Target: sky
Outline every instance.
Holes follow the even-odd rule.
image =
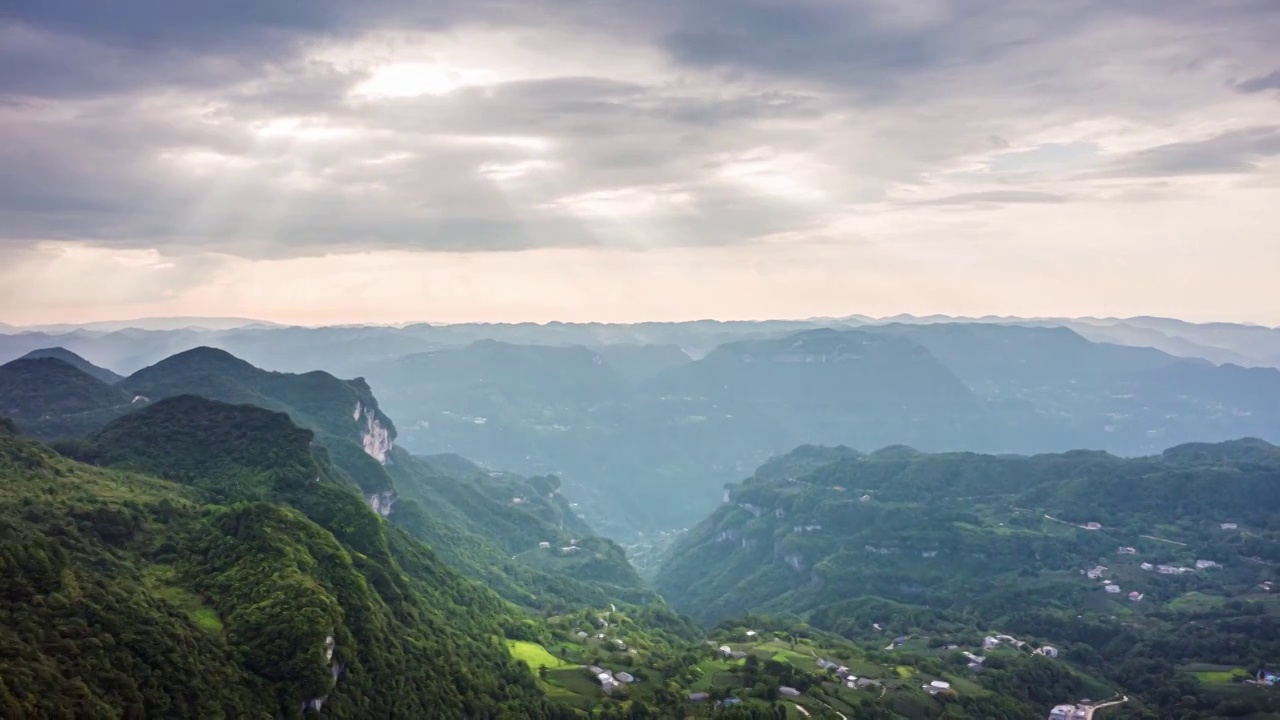
[[[1280,325],[1280,4],[1273,0],[432,0],[226,0],[212,4],[151,0],[9,0],[0,11],[0,322],[30,324],[177,315],[244,316],[295,323],[733,319],[891,314],[1165,316]]]

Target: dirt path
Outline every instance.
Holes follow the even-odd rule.
[[[1182,546],[1187,546],[1187,543],[1181,542],[1159,537],[1147,535],[1140,535],[1140,537],[1154,540],[1177,545]]]
[[[1086,716],[1086,720],[1093,720],[1095,713],[1109,707],[1124,704],[1128,700],[1127,696],[1121,697],[1121,699],[1100,704],[1090,707],[1087,711]]]

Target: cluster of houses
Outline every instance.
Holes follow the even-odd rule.
[[[1257,674],[1254,680],[1256,684],[1268,686],[1274,686],[1280,683],[1280,675],[1274,672],[1267,670],[1260,670]]]
[[[618,686],[635,682],[635,677],[626,672],[619,672],[615,674],[608,670],[593,664],[586,669],[592,674],[600,684],[602,688],[606,693],[610,693],[618,687]]]
[[[818,668],[822,670],[833,671],[838,677],[843,685],[850,689],[863,689],[882,686],[880,681],[867,678],[860,678],[852,674],[849,668],[820,657],[816,662]],[[780,693],[786,694],[784,688],[780,688]],[[905,641],[905,637],[898,639]]]

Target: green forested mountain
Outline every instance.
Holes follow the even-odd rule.
[[[795,613],[822,629],[881,644],[898,635],[920,636],[979,652],[982,636],[1003,632],[1060,648],[1062,657],[1141,696],[1152,717],[1208,718],[1232,703],[1257,710],[1261,696],[1236,697],[1238,685],[1215,686],[1204,678],[1240,677],[1270,665],[1280,650],[1280,602],[1269,593],[1280,566],[1280,448],[1250,439],[1226,443],[1176,446],[1157,456],[1127,459],[1090,451],[1026,457],[964,453],[928,454],[895,447],[865,456],[846,450],[807,447],[766,464],[754,477],[727,487],[725,504],[674,544],[654,584],[675,607],[708,622],[748,612]]]
[[[49,347],[33,350],[22,357],[26,359],[51,358],[61,360],[108,384],[113,384],[121,380],[122,376],[108,369],[92,364],[82,357],[62,347]]]
[[[110,385],[61,359],[54,357],[39,357],[14,360],[0,367],[0,415],[12,418],[30,435],[44,439],[78,436],[95,429],[132,408],[133,395],[117,387]]]
[[[557,717],[530,674],[512,660],[501,639],[525,626],[496,596],[456,575],[420,544],[378,519],[355,494],[331,480],[333,472],[311,446],[311,434],[270,411],[182,397],[155,404],[103,430],[76,448],[109,468],[80,464],[15,435],[11,425],[0,435],[0,535],[0,569],[6,601],[0,607],[0,701],[9,717],[295,717],[312,708],[335,717]]]
[[[1213,365],[1214,361],[1273,366],[1276,329],[1220,325],[1194,325],[1149,318],[1060,320],[897,318],[897,323],[852,317],[781,322],[465,325],[448,326],[128,330],[0,335],[0,358],[56,344],[118,370],[134,369],[199,345],[217,346],[272,370],[323,370],[367,378],[399,432],[398,444],[415,453],[454,453],[526,476],[556,474],[599,531],[629,543],[652,544],[657,534],[693,524],[714,506],[723,483],[738,480],[770,457],[803,443],[850,444],[864,449],[900,443],[924,450],[1035,453],[1089,447],[1127,455],[1151,454],[1177,443],[1255,436],[1278,443],[1280,372],[1274,368]],[[295,399],[227,391],[216,397],[269,405],[328,435]],[[162,393],[204,392],[184,381]],[[1152,347],[1132,347],[1096,341],[1108,339]],[[1135,331],[1155,339],[1123,340]]]
[[[161,413],[182,424],[184,408],[204,397],[279,410],[315,437],[315,452],[330,462],[335,482],[357,488],[369,507],[433,546],[454,569],[488,584],[508,600],[541,609],[623,601],[644,602],[654,599],[616,544],[597,538],[560,495],[558,477],[523,478],[518,475],[485,470],[460,457],[439,456],[433,461],[447,472],[394,448],[394,430],[364,380],[340,380],[327,373],[268,373],[218,349],[198,348],[162,361],[108,387],[56,360],[22,360],[9,365],[58,364],[59,374],[13,373],[12,395],[25,398],[34,388],[53,387],[77,401],[85,386],[109,398],[131,397],[176,398],[147,415],[128,414],[101,430],[102,424],[137,406],[109,405],[103,413],[71,416],[80,423],[72,426],[52,399],[61,397],[45,389],[35,394],[50,406],[40,427],[59,429],[41,437],[93,436],[62,446],[87,460],[112,463],[120,457],[133,464],[151,458],[151,447],[172,447],[175,437],[157,446],[147,434],[164,425],[155,420]],[[199,414],[211,433],[237,427],[242,436],[228,446],[243,448],[243,457],[218,457],[225,464],[253,461],[279,472],[278,452],[257,428],[242,427],[235,413],[228,416],[207,408]],[[170,477],[210,477],[210,469],[148,465],[140,469]],[[578,538],[587,543],[571,556],[558,553]],[[164,459],[210,457],[193,451]],[[197,443],[201,433],[191,433],[181,439]],[[223,492],[226,484],[219,482],[209,492]],[[554,546],[536,554],[542,541]]]

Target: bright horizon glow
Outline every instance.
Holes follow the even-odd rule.
[[[198,11],[157,14],[69,0],[19,7],[0,43],[0,197],[0,319],[25,324],[143,316],[232,314],[303,323],[434,321],[622,321],[876,315],[1154,316],[1280,324],[1274,269],[1280,268],[1280,51],[1280,12],[1265,2],[1233,3],[1231,11],[1193,0],[1148,3],[931,0],[906,7],[883,0],[600,3],[432,3],[422,8],[375,0],[356,11],[341,4],[285,4],[260,14],[235,13],[216,3]]]

